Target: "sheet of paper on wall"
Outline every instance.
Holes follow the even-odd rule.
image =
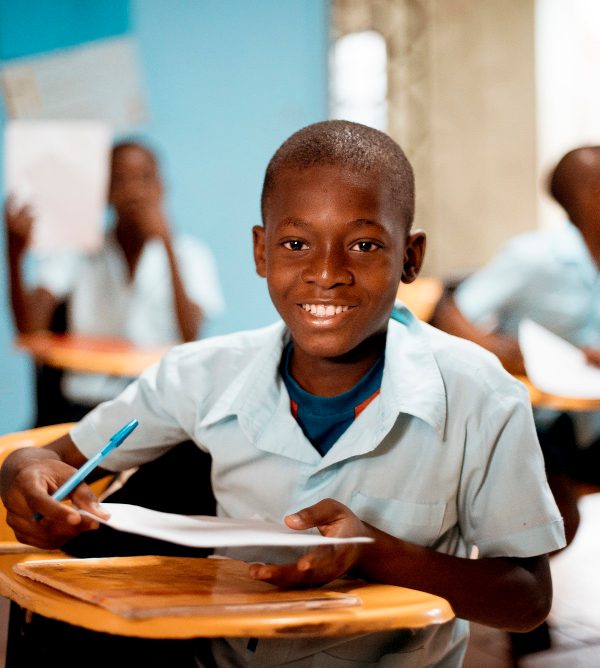
[[[141,68],[136,39],[128,35],[98,40],[53,52],[21,58],[2,63],[0,70],[0,80],[8,117],[12,120],[38,120],[63,119],[100,120],[109,124],[118,132],[130,132],[147,119],[146,95],[142,83]]]
[[[27,204],[31,207],[34,218],[31,247],[39,252],[67,249],[91,251],[100,247],[102,243],[109,171],[109,162],[112,134],[111,127],[100,121],[31,121],[19,120],[9,122],[5,128],[4,157],[5,192],[13,196],[15,206]]]
[[[244,520],[207,516],[191,516],[165,513],[127,504],[106,503],[100,505],[112,516],[107,520],[99,521],[114,529],[197,548],[218,547],[269,546],[313,546],[325,544],[341,544],[373,541],[367,537],[351,537],[343,538],[325,537],[317,532],[297,531],[288,528],[284,525],[260,520]],[[84,511],[80,511],[87,516],[99,519]]]
[[[531,320],[527,319],[521,322],[519,328],[519,343],[524,359],[527,374],[532,383],[542,391],[559,396],[575,398],[600,398],[600,369],[588,363],[581,350]]]

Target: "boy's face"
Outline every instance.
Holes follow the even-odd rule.
[[[424,232],[406,235],[406,227],[398,208],[378,174],[361,174],[330,166],[316,166],[302,170],[286,169],[277,174],[273,188],[266,201],[264,227],[254,227],[254,251],[257,273],[266,278],[273,303],[290,330],[296,346],[305,354],[325,358],[333,358],[347,354],[372,337],[385,332],[400,280],[410,282],[416,277],[422,261],[425,244]]]
[[[112,163],[110,180],[109,201],[120,216],[126,218],[135,214],[140,207],[145,207],[149,205],[156,205],[160,202],[162,194],[162,186],[156,162],[143,149],[135,147],[127,147],[117,152]]]

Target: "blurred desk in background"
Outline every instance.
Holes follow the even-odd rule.
[[[128,377],[136,377],[148,367],[159,360],[171,347],[140,347],[120,339],[40,332],[18,336],[15,341],[17,347],[30,353],[35,359],[37,363],[72,371]]]
[[[600,410],[600,397],[596,398],[580,398],[560,396],[555,395],[544,392],[532,384],[526,376],[516,375],[515,377],[525,385],[529,393],[530,399],[533,406],[539,408],[544,408],[561,411],[595,411]]]
[[[397,298],[402,302],[421,320],[428,322],[431,318],[435,308],[442,295],[444,288],[444,283],[439,278],[431,277],[418,277],[415,281],[409,284],[401,283],[398,289]]]

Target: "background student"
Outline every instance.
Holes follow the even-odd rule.
[[[460,284],[452,296],[446,296],[436,309],[433,324],[449,332],[476,342],[495,353],[512,373],[525,374],[525,369],[517,338],[519,321],[528,317],[583,350],[591,363],[600,363],[600,156],[600,147],[591,146],[572,149],[557,163],[549,182],[550,193],[566,213],[568,220],[558,229],[538,230],[518,236],[509,242],[489,264],[473,274]],[[574,479],[600,485],[600,413],[559,414],[555,412],[536,410],[536,419],[550,484],[565,521],[567,541],[571,541],[580,522],[573,486]]]
[[[425,248],[425,233],[413,229],[414,191],[412,168],[398,145],[380,131],[347,121],[326,121],[299,130],[280,147],[267,167],[262,196],[263,225],[253,228],[256,269],[267,280],[270,296],[283,321],[262,329],[208,339],[175,348],[117,397],[93,410],[66,436],[43,449],[21,449],[5,460],[0,479],[8,520],[22,542],[53,548],[94,525],[69,506],[55,502],[49,495],[124,422],[136,416],[141,424],[105,464],[116,471],[155,459],[185,437],[211,455],[213,488],[219,516],[285,521],[293,529],[316,528],[327,536],[368,535],[374,544],[322,547],[304,554],[260,547],[218,550],[221,555],[245,559],[252,577],[284,586],[322,585],[347,573],[371,581],[422,589],[449,599],[458,619],[447,624],[418,631],[375,633],[357,638],[316,638],[289,640],[214,639],[211,648],[216,665],[339,665],[343,663],[460,666],[467,643],[467,620],[522,631],[538,625],[550,608],[551,586],[547,555],[564,544],[562,523],[546,483],[527,393],[487,351],[421,323],[405,309],[389,321],[400,281],[411,282],[419,272]],[[77,506],[101,514],[89,487],[81,485],[70,496]],[[31,521],[35,511],[45,516],[42,522]],[[476,546],[480,558],[469,558]]]
[[[33,218],[29,207],[16,208],[8,201],[5,211],[10,278],[11,303],[17,331],[27,333],[49,329],[55,326],[60,304],[66,302],[66,322],[62,326],[68,333],[122,338],[138,345],[158,346],[197,339],[200,334],[203,321],[218,314],[224,305],[215,263],[209,249],[197,239],[172,232],[163,203],[163,187],[156,155],[146,146],[135,141],[116,144],[112,151],[108,202],[114,213],[114,224],[107,234],[102,249],[92,254],[58,253],[38,260],[37,282],[32,288],[26,286],[23,277],[23,262],[30,237]],[[38,396],[38,401],[48,403],[38,407],[37,425],[76,420],[101,401],[116,396],[130,379],[96,374],[64,373],[61,385],[64,400],[57,402],[53,396]]]

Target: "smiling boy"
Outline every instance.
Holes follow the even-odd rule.
[[[213,643],[214,660],[218,666],[403,666],[460,666],[466,645],[468,619],[510,630],[528,630],[546,618],[551,600],[551,584],[546,554],[564,545],[561,519],[548,489],[527,395],[491,355],[473,344],[449,336],[419,322],[406,308],[392,322],[390,318],[399,281],[411,282],[419,272],[425,248],[425,233],[412,230],[414,191],[412,169],[398,145],[380,131],[347,121],[326,121],[299,130],[280,147],[267,168],[262,199],[263,226],[253,230],[256,271],[267,280],[270,295],[283,321],[259,330],[238,333],[177,347],[116,399],[97,408],[62,439],[41,450],[21,450],[9,458],[2,470],[2,494],[10,522],[21,541],[52,548],[91,525],[74,510],[53,501],[49,495],[126,420],[137,416],[141,426],[105,463],[112,470],[122,470],[155,458],[180,441],[190,438],[213,457],[212,478],[219,516],[283,521],[296,530],[317,527],[325,536],[366,535],[375,538],[373,544],[319,548],[306,554],[274,552],[272,548],[218,550],[223,555],[246,559],[252,577],[287,586],[323,584],[347,573],[367,580],[422,589],[449,599],[459,619],[438,627],[377,633],[357,638],[315,638],[296,640],[217,639]],[[83,484],[70,497],[78,506],[94,511],[95,498]],[[37,524],[30,519],[35,511],[47,518]],[[469,558],[476,547],[480,558]]]

